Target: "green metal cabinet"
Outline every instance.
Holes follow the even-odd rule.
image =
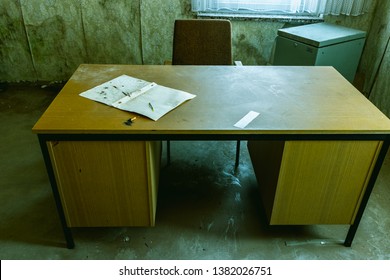
[[[326,23],[317,23],[294,27],[279,29],[276,41],[273,63],[275,65],[305,65],[328,66],[332,66],[342,74],[348,81],[353,82],[360,59],[364,45],[366,36],[366,32],[332,24]]]

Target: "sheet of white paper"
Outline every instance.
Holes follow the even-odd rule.
[[[244,128],[251,122],[259,115],[259,113],[254,111],[251,111],[248,113],[241,119],[235,124],[233,125],[236,127],[244,129],[242,128]]]
[[[196,96],[183,91],[175,90],[174,91],[170,88],[162,86],[156,86],[151,89],[145,94],[143,94],[134,99],[130,102],[123,103],[117,108],[124,110],[138,113],[149,117],[154,120],[158,120],[159,118],[178,106],[185,101],[191,99]]]
[[[114,79],[102,84],[95,87],[80,94],[82,96],[111,106],[114,103],[118,101],[122,98],[129,95],[129,93],[135,92],[150,84],[149,82],[131,77],[123,75]]]
[[[195,95],[182,91],[162,86],[139,79],[131,77],[126,75],[122,75],[114,79],[95,87],[80,94],[80,96],[112,106],[122,110],[138,113],[148,117],[156,121],[164,115],[184,102],[195,97]]]

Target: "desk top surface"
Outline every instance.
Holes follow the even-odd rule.
[[[113,65],[92,65],[84,64],[79,67],[33,128],[33,133],[44,134],[223,134],[230,135],[259,134],[390,134],[390,120],[346,80],[332,67],[310,66],[185,66]],[[194,99],[186,102],[170,112],[157,121],[132,113],[126,112],[79,96],[79,93],[124,74],[173,88],[183,90],[196,95]],[[250,111],[261,113],[243,129],[233,126]],[[138,117],[130,127],[123,123],[134,116]]]

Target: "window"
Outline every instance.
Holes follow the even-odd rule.
[[[330,14],[337,15],[341,14],[352,15],[359,15],[368,10],[369,4],[371,4],[372,0],[192,0],[192,10],[196,12],[205,13],[217,13],[221,15],[226,14],[253,14],[274,15],[297,16],[308,16],[321,17],[325,14]]]

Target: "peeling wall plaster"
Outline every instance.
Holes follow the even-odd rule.
[[[1,25],[0,34],[0,62],[2,66],[0,71],[0,81],[46,81],[67,80],[80,63],[117,63],[142,64],[141,50],[140,19],[140,1],[116,0],[107,1],[97,0],[3,0],[0,4],[0,21]]]
[[[39,80],[44,81],[67,80],[80,63],[157,64],[162,64],[171,57],[174,20],[178,18],[193,18],[190,0],[175,0],[171,1],[155,0],[112,0],[108,1],[98,0],[3,0],[0,5],[1,20],[2,26],[0,37],[2,44],[0,55],[2,67],[0,74],[0,81],[17,81],[21,80],[32,81]],[[233,21],[233,60],[240,60],[247,65],[266,65],[270,60],[275,37],[278,29],[283,27],[285,23],[277,22],[255,21]],[[351,20],[348,16],[343,19],[337,18],[339,24],[349,25],[354,24],[365,30],[369,29],[370,16],[365,16]]]
[[[21,7],[17,1],[0,1],[0,81],[36,80],[37,78],[31,57],[31,53],[29,43],[27,39],[26,32]]]
[[[6,81],[67,80],[80,63],[109,63],[146,64],[163,64],[165,60],[171,59],[173,28],[174,20],[178,18],[193,18],[190,0],[181,1],[145,0],[130,1],[126,0],[70,0],[66,1],[58,0],[45,1],[39,0],[4,0],[0,5],[4,29],[0,35],[2,46],[0,57],[4,67],[0,73],[0,80]],[[278,29],[285,25],[281,22],[247,21],[233,21],[233,60],[240,60],[247,65],[263,65],[270,62],[274,41]],[[361,23],[361,29],[369,29],[368,17],[363,17],[351,23]],[[348,18],[340,23],[347,22]]]
[[[370,34],[369,34],[362,60],[361,67],[366,69],[366,77],[364,85],[364,94],[369,97],[371,101],[389,117],[390,117],[390,1],[378,1],[377,7]]]
[[[88,1],[84,0],[81,7],[82,17],[82,25],[84,36],[85,46],[87,58],[85,62],[92,63],[105,63],[118,64],[122,63],[133,64],[142,64],[141,54],[139,1],[118,0],[112,1]]]
[[[142,19],[141,25],[142,31],[142,47],[144,64],[162,64],[167,60],[171,60],[174,22],[178,18],[192,18],[190,0],[183,1],[179,0],[164,1],[160,0],[148,0],[150,1],[141,0],[141,7],[140,11]]]

